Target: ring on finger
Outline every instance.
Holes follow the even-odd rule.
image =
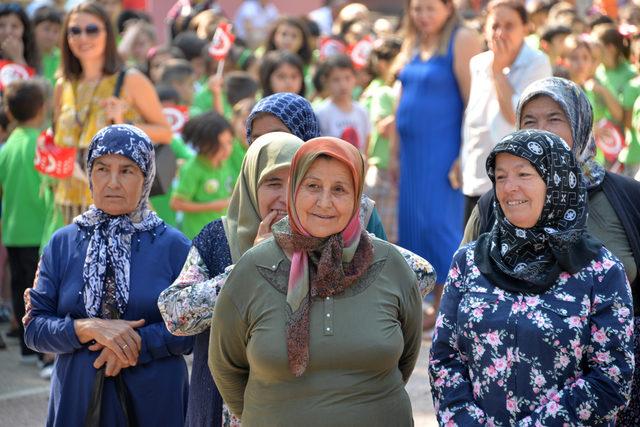
[[[121,346],[122,350],[124,350],[129,347],[128,346],[126,343],[124,346],[123,344],[122,348]]]

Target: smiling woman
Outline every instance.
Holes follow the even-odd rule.
[[[546,185],[542,178],[531,163],[526,159],[507,153],[499,153],[495,160],[495,187],[496,197],[506,217],[513,225],[523,228],[531,228],[537,223],[544,206],[546,194]]]
[[[63,225],[68,224],[91,204],[92,200],[88,185],[87,166],[85,161],[87,148],[92,137],[102,128],[111,124],[133,123],[147,134],[154,143],[170,143],[171,129],[163,114],[157,94],[148,79],[140,72],[124,69],[116,49],[115,34],[107,13],[97,2],[83,2],[72,9],[65,19],[62,30],[63,36],[61,51],[61,78],[57,82],[54,93],[54,124],[56,145],[77,148],[76,167],[73,176],[55,181],[55,213],[49,229],[45,236],[45,242],[54,230]]]
[[[310,235],[323,238],[340,232],[345,229],[354,212],[356,199],[353,179],[349,168],[343,163],[327,155],[320,155],[309,168],[299,188],[295,202],[295,211],[298,215],[300,223],[303,229],[307,230]]]
[[[300,147],[292,160],[287,193],[287,217],[273,225],[273,237],[247,251],[238,261],[217,298],[213,315],[209,351],[209,363],[215,382],[230,410],[241,419],[245,427],[256,425],[295,425],[302,419],[313,420],[340,419],[339,425],[411,425],[411,405],[404,386],[412,372],[420,348],[421,304],[415,274],[393,246],[366,233],[360,224],[359,202],[363,187],[364,161],[356,147],[336,138],[321,137],[310,140]]]
[[[486,171],[493,184],[498,201],[494,206],[495,221],[491,230],[456,252],[448,276],[432,344],[429,371],[438,420],[441,424],[464,425],[494,424],[499,425],[612,425],[629,398],[633,371],[633,325],[631,291],[621,262],[587,231],[587,186],[582,177],[579,163],[566,144],[557,136],[546,131],[524,130],[506,136],[493,149],[486,163]]]

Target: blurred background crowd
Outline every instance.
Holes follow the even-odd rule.
[[[209,222],[224,215],[248,145],[261,134],[294,126],[302,118],[291,117],[276,100],[256,110],[256,104],[276,93],[294,93],[310,101],[320,125],[320,133],[342,138],[360,149],[368,164],[365,193],[375,201],[388,239],[428,259],[435,267],[442,285],[453,253],[462,238],[464,225],[479,197],[491,187],[483,165],[492,145],[516,128],[515,106],[523,89],[535,80],[553,75],[572,80],[585,91],[593,107],[598,161],[609,170],[638,179],[640,167],[640,2],[629,0],[500,0],[489,5],[485,0],[424,0],[352,2],[344,0],[326,0],[321,4],[270,0],[202,1],[100,0],[94,3],[37,0],[29,2],[0,4],[0,146],[10,138],[23,138],[40,155],[62,163],[52,172],[45,164],[11,177],[1,171],[15,154],[0,155],[0,187],[18,189],[9,196],[3,191],[3,224],[0,251],[0,320],[14,323],[9,336],[21,338],[22,289],[12,289],[8,265],[12,258],[24,284],[32,281],[39,254],[53,232],[85,210],[92,203],[84,163],[63,172],[65,155],[82,160],[94,132],[111,123],[132,123],[146,131],[156,145],[159,178],[150,203],[161,218],[191,239]],[[432,328],[440,295],[436,292],[426,308],[425,329]],[[31,350],[22,344],[24,360],[36,360]],[[44,357],[42,376],[50,375],[50,360]],[[246,118],[258,110],[249,127]],[[568,119],[549,115],[548,121]],[[16,205],[27,208],[16,214]]]

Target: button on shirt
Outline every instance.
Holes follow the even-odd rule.
[[[485,165],[486,159],[494,146],[504,136],[514,131],[515,127],[508,122],[501,113],[492,73],[493,51],[487,51],[473,57],[470,62],[471,76],[471,89],[463,126],[463,144],[461,148],[461,161],[463,180],[463,193],[468,196],[480,196],[491,189],[491,182],[486,174]],[[552,76],[551,66],[547,56],[523,43],[522,47],[512,66],[503,70],[513,90],[512,104],[515,112],[520,95],[529,84],[537,80]]]

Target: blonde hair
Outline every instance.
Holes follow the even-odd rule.
[[[419,45],[419,38],[418,31],[413,22],[410,15],[410,9],[412,0],[407,0],[405,4],[405,10],[401,32],[403,40],[402,47],[391,68],[390,78],[395,79],[404,66],[410,61]],[[453,0],[439,0],[446,6],[451,6],[451,13],[440,32],[440,38],[435,55],[446,55],[454,29],[462,23]]]

